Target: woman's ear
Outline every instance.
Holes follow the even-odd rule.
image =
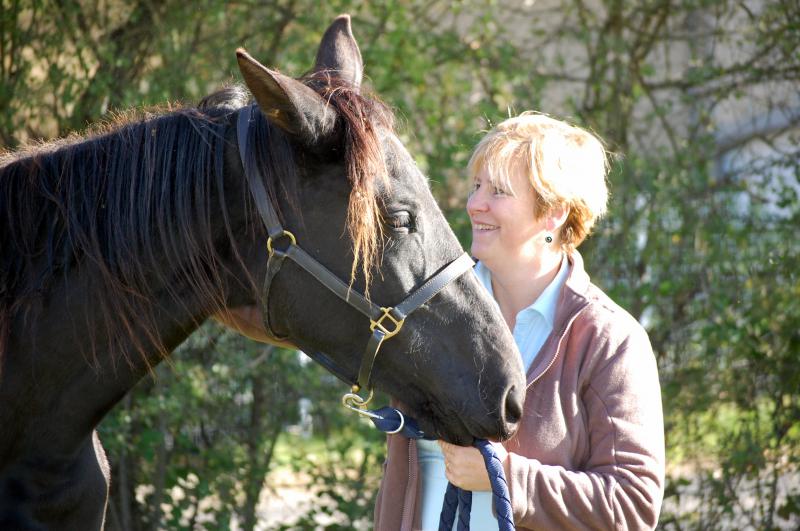
[[[566,221],[569,214],[569,207],[564,204],[560,204],[550,209],[550,210],[545,216],[545,229],[552,233],[558,233]]]

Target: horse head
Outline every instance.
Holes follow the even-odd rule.
[[[282,228],[290,232],[297,245],[346,284],[353,294],[364,293],[368,300],[385,307],[399,303],[464,253],[431,193],[427,181],[393,130],[390,112],[380,102],[361,93],[362,59],[347,16],[338,17],[324,34],[312,71],[298,80],[268,69],[242,50],[237,52],[240,71],[259,108],[254,122],[237,133],[239,145],[249,133],[254,144],[253,164],[260,164],[270,202],[277,208]],[[499,310],[471,271],[459,276],[411,313],[395,336],[381,343],[369,381],[401,401],[425,431],[452,442],[467,444],[474,438],[509,438],[521,414],[525,383],[518,351]],[[312,276],[309,271],[287,259],[278,269],[268,270],[264,233],[239,250],[253,279],[267,278],[268,297],[240,297],[228,306],[259,305],[270,334],[311,354],[320,353],[338,369],[340,376],[354,381],[360,370],[364,348],[370,338],[370,320]],[[245,166],[237,149],[226,150],[226,179],[247,180]],[[283,152],[292,163],[290,170],[279,169],[275,152]],[[258,209],[248,209],[253,217]]]

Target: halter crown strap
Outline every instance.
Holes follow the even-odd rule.
[[[248,131],[252,113],[252,106],[245,106],[239,113],[237,121],[237,134],[239,151],[245,174],[258,211],[271,238],[277,238],[283,234],[283,229],[277,214],[270,201],[264,184],[262,175],[249,148]]]

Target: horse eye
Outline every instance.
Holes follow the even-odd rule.
[[[390,213],[389,220],[389,224],[392,229],[399,232],[408,232],[412,227],[411,216],[409,212],[403,211],[398,212]]]

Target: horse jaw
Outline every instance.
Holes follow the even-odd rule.
[[[268,333],[263,324],[263,320],[261,310],[255,306],[245,306],[234,308],[226,309],[211,316],[211,318],[233,331],[258,342],[289,349],[298,349],[295,345],[288,341],[279,339],[274,337]]]

